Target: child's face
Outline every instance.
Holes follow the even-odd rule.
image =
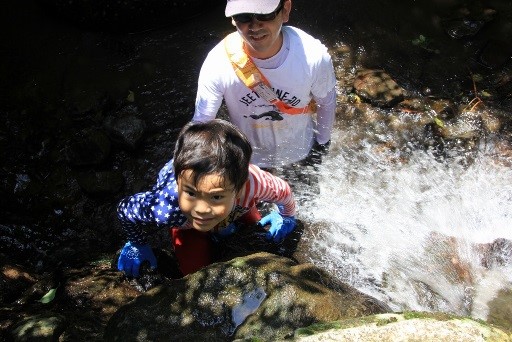
[[[195,229],[204,232],[212,230],[215,226],[226,218],[232,210],[236,199],[236,193],[234,187],[230,182],[215,174],[204,176],[199,182],[196,187],[193,181],[193,170],[184,170],[178,178],[178,199],[180,208],[182,212]]]

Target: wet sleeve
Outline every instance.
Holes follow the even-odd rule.
[[[244,203],[253,200],[256,202],[263,201],[274,203],[283,208],[281,213],[285,216],[295,216],[296,206],[294,197],[290,187],[286,181],[279,177],[275,176],[268,172],[261,170],[258,166],[251,164],[249,170],[250,171],[249,175],[248,188],[245,192]]]
[[[321,98],[314,98],[317,104],[317,124],[316,141],[320,144],[324,144],[328,142],[331,138],[331,134],[335,118],[336,108],[336,90],[333,88],[325,97]]]
[[[224,93],[222,85],[222,76],[217,72],[218,68],[216,61],[217,55],[219,54],[218,47],[217,47],[209,53],[201,68],[198,80],[198,86],[195,103],[195,112],[192,120],[204,122],[215,118],[223,100]]]
[[[326,48],[322,43],[321,47],[323,51],[318,57],[317,61],[314,65],[313,70],[313,76],[312,95],[318,106],[317,111],[317,126],[316,141],[320,144],[326,144],[331,138],[331,133],[335,117],[336,107],[336,78],[331,56]]]

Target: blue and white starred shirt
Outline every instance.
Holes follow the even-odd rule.
[[[146,234],[138,225],[144,225],[155,224],[159,227],[170,227],[181,226],[186,222],[186,218],[182,213],[178,205],[177,185],[173,169],[173,161],[171,158],[160,171],[158,175],[157,182],[150,191],[140,193],[124,198],[119,204],[117,210],[118,218],[129,241],[142,244],[147,243]]]

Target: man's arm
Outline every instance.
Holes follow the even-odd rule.
[[[333,87],[324,98],[318,98],[314,97],[317,104],[317,125],[316,142],[321,145],[327,144],[331,139],[331,133],[335,118],[336,106],[336,91],[334,87]]]
[[[215,118],[223,100],[223,91],[221,85],[220,87],[221,81],[216,71],[218,67],[215,64],[212,56],[208,55],[201,68],[198,80],[198,88],[196,96],[194,115],[192,121],[199,121],[203,122],[211,120]]]

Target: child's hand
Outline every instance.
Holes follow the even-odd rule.
[[[148,260],[152,269],[157,268],[157,263],[156,258],[150,246],[146,244],[143,245],[134,243],[128,241],[124,246],[121,251],[118,261],[118,270],[124,272],[127,276],[134,277],[138,277],[140,265],[146,260]]]
[[[258,224],[263,227],[270,224],[270,227],[265,238],[269,239],[273,239],[274,242],[278,243],[282,241],[289,233],[293,231],[296,225],[296,220],[294,216],[282,216],[278,211],[272,211],[271,213],[261,219]]]

